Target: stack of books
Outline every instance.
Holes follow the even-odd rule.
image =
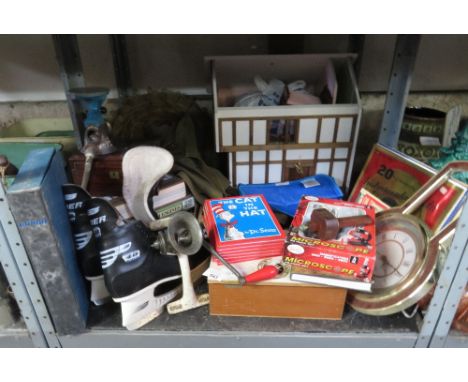
[[[369,292],[371,288],[376,255],[375,242],[375,212],[373,208],[355,203],[304,196],[301,200],[287,236],[283,259],[283,264],[290,266],[290,278],[294,281],[319,284]]]
[[[196,204],[193,196],[187,193],[185,182],[181,179],[171,174],[168,174],[161,178],[161,179],[150,194],[150,198],[149,202],[152,208],[151,209],[156,219],[161,219],[172,215],[180,211],[188,211],[194,209]]]
[[[204,224],[212,246],[229,262],[235,263],[281,255],[283,251],[285,234],[267,202],[262,195],[247,195],[243,196],[206,200],[203,207],[203,216]]]

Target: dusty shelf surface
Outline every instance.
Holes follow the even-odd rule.
[[[346,334],[367,333],[386,334],[398,333],[402,334],[409,333],[417,333],[419,318],[408,319],[400,314],[381,317],[369,316],[356,312],[347,306],[342,320],[313,320],[305,319],[214,316],[210,315],[208,305],[193,310],[174,315],[170,315],[166,312],[138,330],[137,332],[157,331],[162,332],[217,332],[240,332],[303,333],[339,333]],[[89,316],[88,327],[92,330],[120,330],[127,332],[121,325],[121,318],[120,305],[113,303],[109,303],[100,307],[91,307]],[[198,290],[202,291],[206,289],[203,284]]]
[[[464,348],[468,347],[468,333],[465,333],[461,331],[454,329],[450,330],[450,331],[445,344],[445,347],[464,347]]]
[[[315,320],[280,318],[235,317],[219,316],[210,316],[208,307],[202,307],[195,310],[185,312],[175,315],[163,314],[138,330],[141,331],[225,331],[242,332],[246,331],[259,332],[277,332],[330,333],[418,333],[417,319],[408,319],[399,314],[386,317],[374,317],[364,315],[347,308],[342,320]],[[88,326],[91,330],[109,330],[122,329],[120,307],[114,304],[99,308],[92,308]]]
[[[8,300],[4,298],[0,298],[0,348],[23,347],[32,347],[33,345],[29,335],[28,331],[24,322],[19,314]]]
[[[11,331],[26,330],[26,326],[25,326],[24,322],[15,307],[5,298],[0,297],[0,331]]]

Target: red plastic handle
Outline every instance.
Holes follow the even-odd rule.
[[[283,271],[283,267],[282,266],[278,264],[279,265],[268,265],[257,271],[245,276],[245,279],[246,283],[254,283],[262,281],[271,279],[275,277]]]

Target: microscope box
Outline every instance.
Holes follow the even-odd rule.
[[[291,279],[298,281],[316,283],[364,291],[370,291],[375,261],[375,212],[373,207],[342,201],[305,196],[301,200],[289,230],[284,251],[283,262],[291,266]],[[333,239],[326,235],[328,232],[318,230],[311,232],[311,227],[315,226],[330,227],[336,224],[333,230]]]
[[[31,151],[20,168],[15,180],[7,192],[7,196],[11,211],[17,225],[24,246],[55,328],[57,334],[76,334],[85,330],[88,310],[88,294],[84,280],[79,270],[75,253],[74,242],[67,211],[65,207],[61,185],[68,182],[65,171],[65,164],[61,152],[49,147]]]
[[[210,315],[232,316],[265,317],[338,320],[342,318],[347,293],[347,289],[298,282],[292,281],[287,273],[273,279],[254,284],[239,285],[235,276],[223,265],[212,260],[209,268],[204,274],[208,279],[208,284],[210,299]],[[241,274],[249,274],[256,271],[261,264],[276,264],[281,262],[282,256],[276,256],[268,259],[248,261],[234,264]]]

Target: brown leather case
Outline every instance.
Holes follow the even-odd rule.
[[[93,196],[122,196],[122,184],[123,180],[122,169],[122,163],[123,153],[114,153],[94,158],[93,164],[87,190]],[[85,157],[83,154],[79,153],[69,157],[68,162],[73,181],[76,184],[81,184],[84,167]]]

